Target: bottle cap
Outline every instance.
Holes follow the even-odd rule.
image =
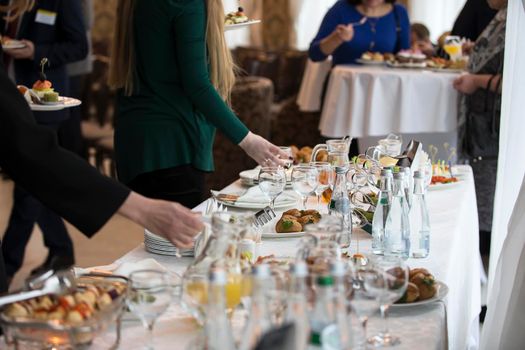
[[[316,280],[316,284],[319,286],[332,286],[333,284],[333,277],[331,276],[318,276]]]
[[[387,176],[392,175],[392,170],[389,168],[383,168],[381,171],[381,176]]]
[[[404,173],[395,173],[394,175],[394,179],[400,180],[401,178],[401,180],[404,179]]]
[[[341,277],[345,276],[346,272],[346,266],[344,262],[340,260],[337,260],[330,262],[330,272],[333,277]]]
[[[293,276],[302,278],[303,277],[307,277],[308,275],[308,269],[307,264],[303,261],[297,261],[290,266],[290,271]]]
[[[348,172],[348,168],[346,167],[340,166],[336,166],[335,168],[336,174],[346,174]]]
[[[208,277],[210,285],[211,284],[215,285],[222,286],[226,285],[227,279],[226,273],[223,269],[219,268],[215,268],[210,271]]]

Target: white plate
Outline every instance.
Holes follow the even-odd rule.
[[[239,175],[242,184],[249,186],[257,185],[258,183],[258,178],[260,170],[260,169],[259,165],[258,167],[240,172]],[[287,188],[291,188],[292,184],[291,183],[291,171],[289,170],[286,172],[287,176],[287,182],[286,186]]]
[[[261,233],[262,238],[270,239],[293,238],[298,238],[304,236],[305,232],[282,233],[279,233],[275,232],[275,226],[282,216],[282,213],[279,213],[276,218],[275,218],[270,222],[265,225],[262,230],[262,235]]]
[[[225,31],[228,31],[243,28],[251,25],[260,23],[262,21],[260,20],[249,20],[249,21],[242,23],[237,24],[225,25]]]
[[[368,60],[360,58],[355,60],[357,61],[356,62],[361,64],[364,65],[381,66],[383,66],[387,63],[384,61],[380,61]]]
[[[442,190],[457,188],[463,181],[462,182],[459,178],[457,182],[442,184],[437,184],[429,185],[428,188],[429,191]]]
[[[29,103],[31,110],[36,111],[58,111],[67,108],[77,107],[83,103],[79,100],[74,98],[61,96],[58,103],[48,104],[43,105],[39,104]]]
[[[445,298],[449,291],[448,287],[445,283],[440,281],[436,281],[436,285],[437,291],[435,296],[429,299],[421,301],[419,301],[411,303],[407,303],[393,304],[391,307],[395,309],[400,308],[407,308],[419,306],[429,304],[437,301],[442,300]]]
[[[26,44],[18,40],[13,40],[12,38],[7,44],[3,45],[2,44],[3,49],[11,50],[12,49],[20,49],[26,47]]]
[[[262,202],[258,203],[254,202],[253,203],[241,202],[237,203],[217,201],[226,206],[234,208],[249,209],[262,209],[270,205],[269,201]],[[297,199],[293,199],[290,197],[285,200],[280,201],[277,199],[275,203],[275,209],[282,209],[290,207],[296,205],[298,201]]]
[[[426,68],[426,62],[416,63],[407,63],[391,62],[387,62],[386,66],[393,68],[398,68],[417,69],[421,69]]]

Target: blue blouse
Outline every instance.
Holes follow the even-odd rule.
[[[333,65],[354,63],[365,52],[395,53],[400,50],[410,48],[410,23],[406,9],[402,5],[394,4],[394,9],[387,14],[381,17],[369,17],[366,23],[354,28],[355,33],[353,39],[340,45],[332,54],[333,60]],[[309,57],[314,61],[323,61],[328,57],[320,50],[320,45],[321,41],[332,33],[339,24],[346,24],[358,22],[362,19],[363,15],[357,11],[356,7],[349,4],[347,0],[340,0],[328,11],[323,20],[318,33],[311,43],[309,51]],[[400,32],[396,31],[399,25]]]

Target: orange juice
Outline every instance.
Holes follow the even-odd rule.
[[[324,203],[330,203],[331,200],[332,190],[329,188],[322,193],[322,198]]]
[[[447,53],[451,56],[455,56],[460,54],[461,52],[461,46],[457,44],[454,44],[450,45],[444,45],[444,47],[443,47],[446,53]]]
[[[230,274],[227,279],[227,283],[225,287],[226,305],[227,309],[233,309],[240,304],[241,298],[242,283],[243,279],[241,274]],[[193,281],[186,284],[185,288],[187,293],[191,298],[195,304],[202,306],[206,305],[208,301],[208,286],[207,282],[203,281]]]

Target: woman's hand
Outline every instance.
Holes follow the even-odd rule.
[[[132,191],[121,207],[118,212],[122,215],[141,225],[147,229],[169,240],[176,246],[182,248],[189,248],[193,246],[193,237],[203,230],[204,226],[201,220],[201,214],[193,212],[187,208],[178,203],[159,200],[155,200],[144,197]]]
[[[350,24],[348,25],[338,25],[334,31],[334,33],[338,36],[341,41],[346,42],[350,41],[353,39],[355,32],[354,34],[354,29],[352,25]]]
[[[35,49],[33,42],[32,42],[28,40],[21,40],[21,42],[25,44],[25,47],[17,49],[4,49],[4,53],[5,53],[10,56],[14,59],[28,59],[32,60],[34,59]]]
[[[246,153],[249,156],[262,166],[284,166],[284,159],[288,158],[288,155],[278,147],[269,142],[261,136],[249,132],[247,136],[238,144]]]
[[[473,93],[481,87],[479,77],[474,74],[464,74],[454,80],[453,87],[460,92],[469,95]]]

